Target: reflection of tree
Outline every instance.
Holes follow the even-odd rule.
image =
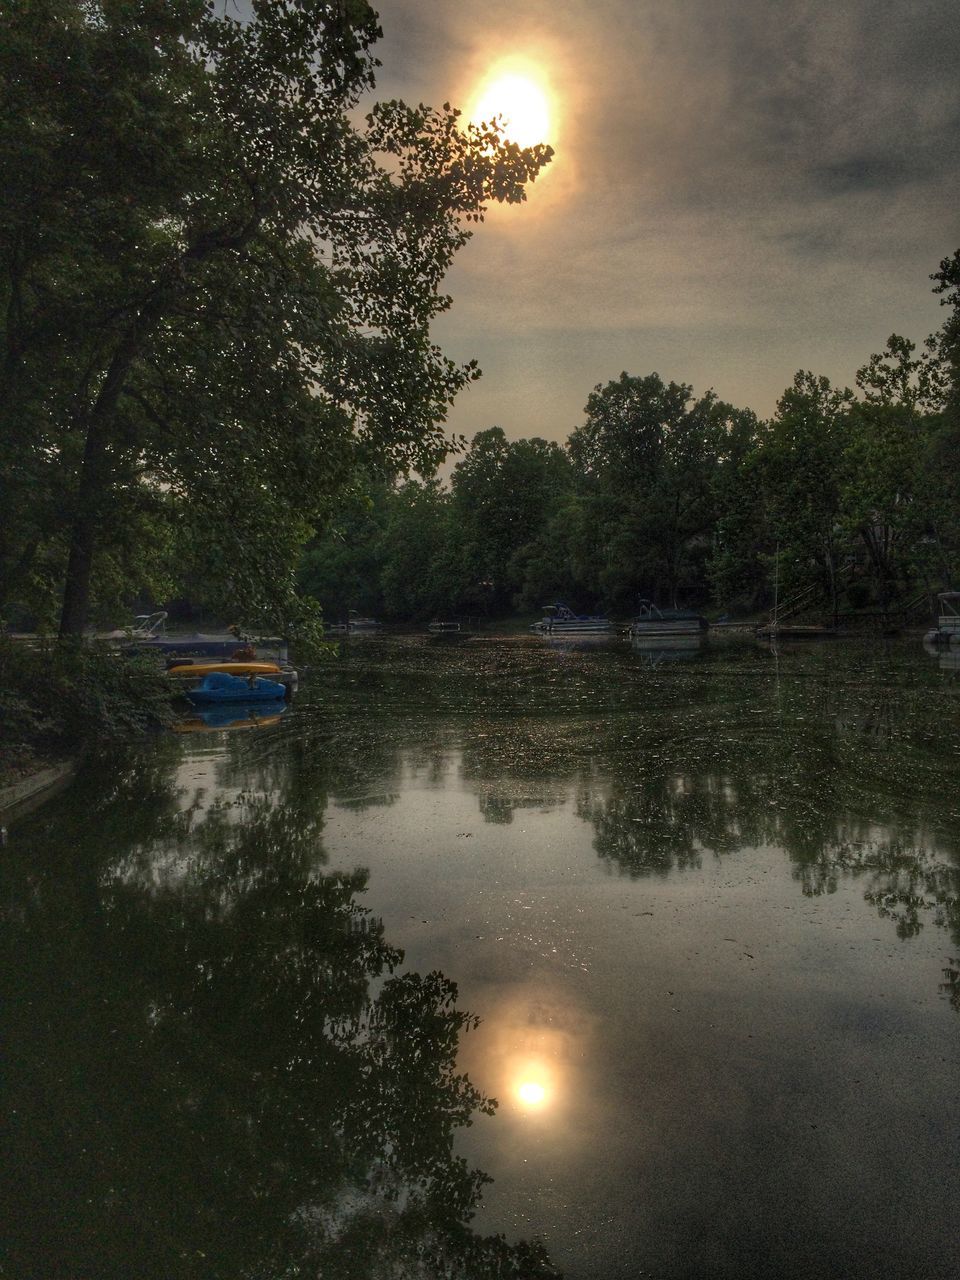
[[[438,650],[414,645],[364,649],[362,659],[338,672],[351,696],[351,719],[339,721],[347,749],[335,768],[360,770],[357,782],[333,779],[330,793],[395,791],[403,765],[427,769],[439,779],[454,752],[460,755],[462,776],[474,786],[484,820],[504,825],[520,807],[559,807],[575,795],[577,814],[595,826],[595,849],[606,864],[632,876],[696,867],[705,854],[724,854],[769,843],[786,849],[804,895],[834,892],[846,878],[864,882],[867,899],[907,937],[929,920],[956,930],[957,822],[950,809],[955,754],[947,748],[942,708],[931,692],[932,673],[908,655],[871,648],[867,667],[860,647],[810,649],[778,658],[751,645],[725,650],[722,662],[710,663],[710,649],[670,668],[645,665],[645,654],[607,649],[563,654],[522,641],[515,646]],[[354,716],[358,687],[377,702],[375,715]],[[379,738],[375,749],[352,747],[367,743],[374,727]]]
[[[648,794],[602,798],[583,796],[578,803],[577,812],[580,817],[593,823],[595,831],[594,847],[599,856],[632,877],[654,873],[665,874],[674,869],[686,870],[699,867],[701,860],[688,810],[680,816],[675,794],[669,784],[656,787],[656,795]]]
[[[456,987],[441,974],[395,974],[401,956],[358,900],[367,873],[320,872],[318,806],[279,805],[250,789],[204,810],[198,802],[178,814],[166,770],[139,762],[116,773],[92,812],[67,820],[64,808],[42,811],[18,830],[5,866],[6,1016],[9,1021],[8,1115],[13,1117],[3,1196],[19,1206],[11,1234],[10,1275],[99,1277],[460,1276],[552,1275],[540,1249],[477,1237],[467,1227],[485,1178],[452,1154],[453,1131],[491,1106],[455,1068],[458,1040],[472,1020],[455,1007]]]
[[[882,917],[893,920],[900,938],[914,937],[928,920],[946,929],[960,942],[960,867],[948,865],[916,842],[916,832],[889,815],[885,839],[876,838],[876,825],[856,820],[841,806],[850,798],[837,789],[838,810],[829,811],[820,792],[816,804],[796,786],[785,789],[755,767],[749,778],[731,773],[728,764],[721,776],[699,774],[666,778],[657,774],[623,789],[584,791],[577,800],[577,813],[594,825],[594,847],[600,857],[629,877],[697,869],[704,853],[725,854],[764,844],[783,846],[793,860],[794,874],[806,896],[835,892],[845,878],[864,883],[864,897]],[[815,811],[817,822],[800,823]]]
[[[947,995],[953,1008],[960,1012],[960,958],[950,957],[949,966],[943,969],[944,983],[940,985],[940,991]]]
[[[725,702],[717,693],[644,735],[601,745],[611,763],[605,778],[580,789],[576,812],[595,826],[595,851],[610,865],[631,876],[696,868],[704,853],[725,854],[765,844],[783,847],[791,858],[797,880],[806,896],[835,892],[844,879],[862,882],[865,899],[906,938],[916,935],[927,921],[946,928],[960,942],[960,868],[947,861],[957,827],[949,811],[951,793],[941,756],[933,752],[927,730],[916,725],[917,698],[901,697],[898,703],[887,685],[874,698],[856,686],[816,698],[802,685],[779,690],[776,710],[754,691],[746,727],[734,701]]]

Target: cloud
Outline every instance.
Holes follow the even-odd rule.
[[[796,367],[817,365],[837,380],[851,382],[856,368],[895,328],[920,338],[942,320],[926,276],[960,241],[956,204],[960,178],[960,7],[952,0],[570,0],[562,5],[489,0],[481,12],[453,0],[395,0],[383,6],[382,89],[415,100],[464,102],[485,67],[512,49],[541,57],[557,93],[560,108],[554,170],[532,189],[526,207],[493,211],[448,278],[455,305],[438,332],[460,352],[479,355],[487,377],[451,418],[462,431],[515,417],[531,418],[533,385],[543,405],[536,429],[578,417],[591,385],[620,371],[648,372],[642,361],[682,355],[693,368],[663,367],[665,375],[717,385],[723,394],[767,412]],[[556,351],[556,377],[550,382],[550,350]],[[614,369],[602,357],[617,352]]]

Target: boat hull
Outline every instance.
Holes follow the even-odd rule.
[[[555,622],[538,628],[545,634],[556,635],[573,635],[609,633],[612,629],[612,624],[607,620],[600,620],[596,622]]]
[[[653,619],[636,621],[631,624],[629,635],[635,637],[644,637],[657,638],[699,636],[704,629],[699,618],[693,617],[684,619],[658,620]]]

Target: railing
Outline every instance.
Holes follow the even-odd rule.
[[[819,594],[820,588],[816,583],[800,590],[775,606],[770,615],[770,625],[774,626],[804,610]]]

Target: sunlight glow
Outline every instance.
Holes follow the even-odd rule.
[[[495,117],[499,117],[507,139],[524,147],[546,142],[550,131],[550,112],[547,93],[533,73],[526,74],[511,70],[500,69],[493,72],[481,88],[470,118],[476,123],[490,123]]]
[[[533,1080],[525,1080],[517,1086],[517,1096],[522,1103],[529,1107],[538,1107],[543,1105],[547,1097],[547,1091],[543,1084]]]

